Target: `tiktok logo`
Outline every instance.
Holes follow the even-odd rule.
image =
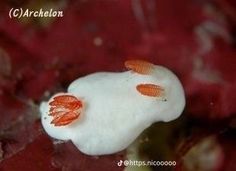
[[[119,167],[122,166],[123,161],[121,159],[118,163],[117,161],[117,164]]]

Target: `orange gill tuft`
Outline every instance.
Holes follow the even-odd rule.
[[[60,95],[53,98],[53,100],[48,104],[51,106],[49,110],[49,115],[53,117],[53,119],[50,124],[54,124],[56,126],[64,126],[70,124],[70,123],[78,118],[81,112],[82,106],[83,106],[81,101],[77,98],[75,96],[69,95]]]

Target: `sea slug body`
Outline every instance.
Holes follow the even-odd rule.
[[[51,137],[62,140],[71,140],[78,149],[84,153],[90,155],[98,155],[111,154],[122,150],[128,147],[141,133],[145,129],[155,122],[159,121],[163,121],[167,122],[176,119],[183,111],[185,104],[185,98],[183,88],[179,80],[171,71],[164,67],[140,60],[132,60],[124,62],[129,71],[117,73],[107,72],[100,72],[88,75],[78,79],[71,83],[68,88],[67,93],[59,93],[50,98],[48,102],[42,102],[40,106],[42,124],[45,130]]]

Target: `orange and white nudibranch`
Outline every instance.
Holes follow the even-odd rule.
[[[173,72],[164,67],[140,60],[130,60],[125,62],[126,69],[132,70],[118,73],[106,72],[101,72],[88,75],[73,81],[69,86],[67,93],[59,93],[55,95],[47,102],[42,102],[40,106],[42,126],[51,137],[62,140],[71,140],[81,152],[91,155],[98,155],[111,154],[123,150],[133,142],[141,132],[153,123],[159,121],[170,121],[177,118],[183,111],[185,104],[185,98],[183,88],[180,82]]]

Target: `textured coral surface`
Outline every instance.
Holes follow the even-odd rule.
[[[137,58],[147,60],[156,64],[163,65],[174,71],[183,83],[187,100],[187,105],[182,117],[175,122],[163,126],[156,124],[147,131],[148,140],[140,146],[139,153],[149,159],[180,159],[177,166],[169,169],[174,170],[236,170],[235,154],[236,104],[236,42],[235,36],[236,18],[236,4],[234,0],[167,0],[163,1],[151,0],[133,0],[121,1],[115,0],[91,1],[83,0],[33,1],[6,0],[0,2],[0,125],[0,170],[9,171],[20,170],[89,170],[119,171],[124,169],[117,166],[117,161],[126,158],[125,151],[110,156],[94,157],[84,155],[77,150],[71,142],[59,142],[48,137],[41,126],[38,108],[40,101],[47,99],[55,92],[64,91],[71,81],[77,78],[96,71],[121,71],[125,69],[123,64],[125,60]],[[65,15],[61,18],[9,18],[8,13],[12,7],[30,9],[51,8],[63,10]],[[208,155],[207,150],[211,152],[212,156]],[[204,165],[204,161],[208,163],[208,167]]]

